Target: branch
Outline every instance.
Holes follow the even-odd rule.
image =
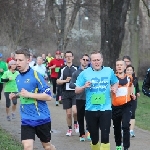
[[[56,20],[54,10],[53,3],[54,5],[54,0],[49,0],[48,9],[48,10],[50,13],[50,19],[54,29],[57,36],[58,38],[59,31],[58,26],[56,24]]]
[[[69,39],[67,37],[72,29],[74,25],[77,14],[80,8],[80,4],[81,0],[77,0],[75,4],[74,3],[74,8],[72,12],[71,18],[68,22],[68,26],[66,27],[66,31],[64,39],[65,46],[63,47],[66,47],[66,43],[67,44]]]
[[[148,17],[150,17],[150,10],[148,6],[145,1],[146,0],[142,0],[142,1],[146,8],[148,13]]]
[[[90,1],[87,1],[83,3],[78,4],[81,6],[79,7],[84,7],[82,8],[87,7],[98,7],[99,8],[100,7],[100,3],[97,4],[96,2],[95,4]],[[71,1],[75,6],[77,2],[74,2],[74,0]]]

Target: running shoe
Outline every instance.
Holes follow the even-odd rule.
[[[135,137],[134,131],[130,131],[130,135],[131,137]]]
[[[116,146],[116,150],[122,150],[122,146]]]
[[[12,113],[12,119],[15,119],[16,118],[14,113]]]
[[[87,130],[86,132],[86,136],[87,140],[91,141],[90,134]]]
[[[79,125],[78,124],[74,124],[74,131],[77,133],[79,133]]]
[[[7,116],[7,121],[11,121],[11,120],[10,116]]]
[[[62,104],[62,100],[59,100],[59,104]]]
[[[72,129],[69,129],[66,134],[66,136],[71,136],[72,134]]]
[[[85,140],[85,135],[82,135],[80,138],[80,142],[84,142]]]
[[[57,100],[56,102],[56,106],[59,106],[59,102]]]

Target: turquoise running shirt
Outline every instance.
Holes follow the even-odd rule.
[[[77,87],[81,87],[85,85],[86,82],[91,82],[91,87],[85,89],[86,97],[86,106],[85,110],[92,111],[96,111],[101,110],[99,111],[111,110],[111,85],[112,85],[118,82],[118,80],[112,69],[108,67],[101,67],[103,68],[99,71],[95,71],[90,67],[88,67],[88,68],[81,72],[78,77],[76,81],[76,85]]]

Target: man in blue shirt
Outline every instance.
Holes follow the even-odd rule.
[[[35,133],[40,140],[45,150],[55,150],[55,147],[50,143],[51,137],[51,123],[50,112],[47,105],[46,101],[50,101],[51,99],[51,94],[50,89],[44,80],[44,78],[40,74],[29,67],[30,57],[30,52],[26,49],[21,49],[16,51],[15,56],[16,61],[17,65],[17,69],[21,73],[17,76],[16,81],[19,93],[16,96],[14,93],[10,94],[10,99],[13,99],[12,100],[17,97],[20,97],[20,101],[21,105],[20,104],[21,124],[21,137],[22,143],[24,147],[24,150],[33,150],[33,143],[35,139]]]
[[[103,61],[103,57],[101,53],[99,52],[93,52],[91,55],[91,63],[92,67],[90,67],[81,72],[77,78],[75,91],[76,93],[80,93],[84,91],[85,89],[86,97],[86,109],[85,107],[86,113],[86,119],[92,142],[91,147],[92,150],[110,150],[109,135],[110,131],[111,119],[111,92],[116,92],[118,87],[118,80],[114,73],[114,72],[111,68],[102,66]],[[100,146],[99,139],[99,127],[101,130],[101,144]]]

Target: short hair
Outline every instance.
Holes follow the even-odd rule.
[[[133,73],[134,71],[134,67],[131,65],[127,65],[126,69],[130,67],[133,69]]]
[[[73,56],[74,56],[72,51],[66,51],[65,53],[65,57],[67,53],[71,53],[72,55]]]
[[[85,56],[89,57],[89,55],[85,53],[86,54],[82,54],[81,58],[80,56],[81,59]]]
[[[116,61],[116,62],[119,61],[125,61],[121,58],[117,58]]]
[[[28,49],[24,48],[18,50],[17,51],[16,49],[15,54],[25,54],[23,55],[27,58],[30,58],[30,51]]]
[[[99,50],[95,50],[91,52],[91,56],[93,54],[100,54],[103,59],[103,55],[101,51]]]
[[[123,56],[123,60],[126,59],[128,59],[130,62],[131,60],[130,56]]]

